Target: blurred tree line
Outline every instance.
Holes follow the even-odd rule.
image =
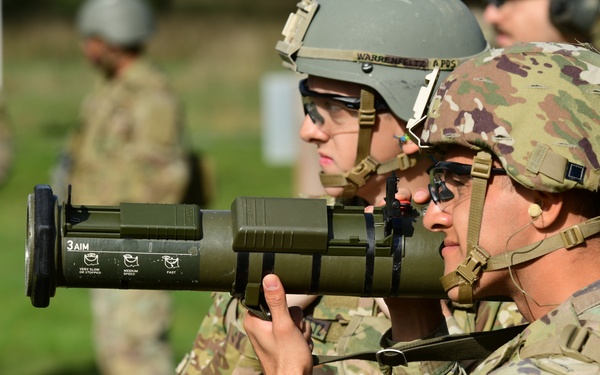
[[[168,12],[177,12],[194,13],[208,16],[226,13],[236,15],[243,15],[254,18],[271,18],[280,19],[295,10],[295,5],[299,0],[148,0],[159,15]],[[23,17],[40,16],[59,16],[72,18],[83,0],[2,0],[4,16],[6,21],[17,21]],[[462,0],[470,7],[480,7],[484,4],[482,0]]]
[[[148,0],[159,14],[167,12],[183,12],[188,13],[193,12],[205,15],[217,15],[222,13],[235,14],[243,14],[250,17],[271,18],[269,17],[280,18],[293,10],[297,0]],[[4,19],[9,22],[36,16],[54,16],[73,17],[82,1],[82,0],[2,0]]]

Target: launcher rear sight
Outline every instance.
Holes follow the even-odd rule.
[[[321,199],[239,197],[234,200],[230,210],[201,210],[198,206],[181,204],[122,203],[118,206],[98,206],[74,205],[69,200],[59,205],[49,185],[37,185],[28,197],[25,266],[26,293],[35,307],[47,307],[57,287],[82,288],[184,290],[227,292],[242,299],[247,307],[254,311],[267,313],[262,303],[261,282],[264,275],[274,273],[280,277],[289,294],[302,294],[377,297],[405,297],[446,298],[439,279],[443,271],[443,263],[438,253],[442,238],[440,234],[428,232],[423,226],[420,207],[405,207],[401,210],[393,209],[394,217],[384,215],[384,209],[376,207],[372,214],[364,213],[364,207],[336,205],[329,206]]]

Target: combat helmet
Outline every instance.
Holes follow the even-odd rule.
[[[377,95],[383,98],[393,113],[402,120],[407,121],[415,115],[414,104],[427,75],[438,67],[441,80],[463,61],[487,49],[487,43],[475,18],[466,6],[459,0],[421,0],[417,1],[385,0],[372,1],[360,0],[303,0],[298,3],[298,11],[290,16],[282,33],[285,37],[275,45],[285,67],[293,71],[363,85],[361,96],[368,98]],[[362,100],[359,118],[360,128],[357,157],[352,171],[343,175],[321,174],[321,180],[324,186],[345,186],[345,196],[351,196],[374,173],[384,174],[396,169],[405,169],[415,164],[415,160],[403,154],[392,160],[386,161],[374,160],[370,155],[371,136],[376,114],[370,99]]]
[[[585,238],[600,232],[600,217],[596,217],[544,240],[511,252],[510,258],[504,255],[491,257],[479,244],[480,225],[488,179],[492,169],[492,156],[498,160],[509,177],[527,188],[548,193],[558,193],[573,189],[582,189],[597,192],[600,184],[600,54],[586,46],[555,43],[527,43],[490,51],[480,55],[456,69],[441,86],[432,101],[428,117],[421,131],[417,125],[408,130],[412,133],[420,133],[420,147],[440,150],[452,144],[479,151],[470,170],[473,183],[467,243],[468,257],[455,271],[443,277],[442,282],[446,290],[459,285],[459,300],[467,304],[472,297],[472,284],[485,272],[504,268],[537,258],[560,248],[570,248],[584,242]]]
[[[80,34],[84,37],[90,37],[95,36],[100,38],[113,45],[121,47],[135,47],[143,45],[152,35],[155,29],[155,22],[153,13],[149,6],[141,0],[87,0],[79,10],[77,18],[77,24]]]

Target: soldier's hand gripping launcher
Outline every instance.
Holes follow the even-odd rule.
[[[196,205],[121,203],[118,207],[73,205],[68,201],[59,205],[49,185],[37,185],[29,196],[26,248],[26,292],[35,307],[46,307],[58,287],[216,291],[228,292],[243,299],[249,308],[261,308],[261,278],[268,273],[276,273],[281,279],[288,293],[382,297],[393,296],[446,298],[438,278],[443,274],[443,263],[438,253],[442,237],[423,228],[420,212],[409,205],[403,209],[389,192],[386,206],[375,209],[374,214],[366,214],[363,207],[327,206],[325,200],[315,199],[252,198],[244,197],[235,199],[230,210],[202,210]]]

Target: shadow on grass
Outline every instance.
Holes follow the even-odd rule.
[[[89,363],[79,366],[80,367],[75,367],[61,368],[50,371],[43,375],[101,375],[97,368],[95,363]]]

